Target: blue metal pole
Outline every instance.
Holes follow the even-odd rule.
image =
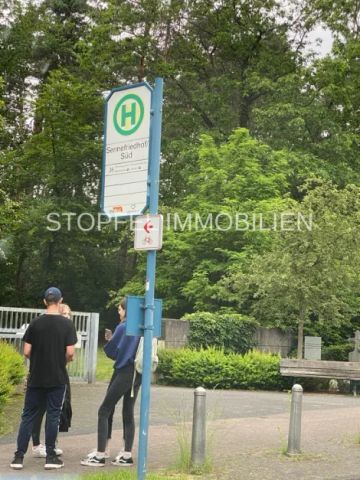
[[[145,301],[144,344],[144,352],[141,395],[139,435],[138,462],[138,467],[137,472],[138,480],[144,480],[146,476],[147,458],[148,435],[150,400],[151,372],[151,353],[153,336],[154,318],[154,300],[155,284],[156,262],[156,251],[147,251],[147,258],[146,282]],[[155,86],[152,97],[152,113],[150,151],[150,191],[149,214],[158,214],[159,181],[160,175],[161,130],[163,87],[163,78],[156,78],[155,82]]]

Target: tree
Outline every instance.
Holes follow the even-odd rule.
[[[0,129],[0,206],[2,238],[6,243],[6,262],[1,263],[5,289],[0,290],[2,301],[34,304],[45,279],[55,278],[64,282],[66,292],[74,291],[74,283],[83,285],[78,306],[103,305],[107,300],[106,291],[123,289],[130,293],[143,293],[144,256],[131,251],[131,235],[127,228],[117,234],[107,228],[102,232],[47,232],[45,219],[50,210],[97,213],[101,157],[103,93],[115,86],[146,80],[151,82],[157,74],[165,78],[161,186],[161,206],[163,213],[178,214],[184,221],[188,212],[198,212],[206,223],[207,214],[223,213],[222,224],[238,212],[265,215],[265,222],[276,212],[291,208],[304,197],[301,187],[307,177],[331,178],[338,186],[359,181],[358,149],[359,101],[358,68],[357,7],[351,0],[335,1],[333,11],[323,0],[294,2],[286,7],[278,0],[221,1],[109,0],[106,4],[81,0],[46,0],[36,3],[6,0],[0,16],[0,74],[3,78]],[[164,250],[159,256],[157,294],[164,297],[167,313],[178,316],[193,309],[238,308],[235,298],[229,305],[221,294],[221,278],[231,272],[232,265],[247,266],[255,253],[261,254],[270,248],[274,240],[270,232],[225,231],[205,229],[197,232],[171,228],[166,233]],[[318,20],[331,27],[336,39],[332,56],[319,60],[304,53],[307,34]],[[253,302],[249,300],[242,308],[250,309]]]
[[[69,232],[65,213],[71,212],[77,216],[93,214],[97,219],[98,209],[95,200],[98,195],[101,157],[101,126],[102,98],[90,83],[81,82],[65,69],[52,71],[37,101],[37,107],[42,116],[42,129],[31,137],[21,148],[4,151],[0,160],[0,172],[1,184],[6,191],[6,211],[1,209],[0,230],[3,222],[9,221],[2,237],[6,243],[6,261],[1,266],[9,284],[1,292],[1,302],[32,306],[48,283],[59,282],[73,308],[82,309],[97,309],[105,307],[109,291],[119,279],[119,262],[115,261],[118,247],[122,253],[124,237],[109,228],[101,232],[96,227],[90,232],[82,231],[74,221]],[[47,220],[48,213],[56,213],[62,225],[61,230],[52,232],[46,227],[54,227]],[[14,216],[8,221],[12,211]],[[87,296],[92,291],[91,298]]]
[[[346,40],[350,38],[354,39],[359,38],[360,30],[360,7],[358,1],[348,0],[334,0],[331,5],[325,0],[315,0],[311,5],[312,10],[317,13],[324,24],[329,27],[336,38],[342,38]]]
[[[267,145],[252,138],[246,129],[237,129],[223,145],[217,146],[213,138],[207,135],[202,136],[201,144],[196,153],[197,173],[192,175],[185,186],[189,194],[178,209],[163,208],[165,219],[164,250],[159,253],[157,271],[157,295],[165,299],[166,314],[179,316],[191,310],[214,311],[229,304],[219,296],[219,283],[231,264],[240,257],[248,257],[253,252],[261,252],[271,241],[270,233],[260,228],[260,222],[269,225],[273,216],[290,207],[294,202],[286,196],[288,189],[293,163],[300,164],[300,158],[290,152],[272,150]],[[122,294],[131,291],[142,291],[145,265],[144,257],[139,258],[137,275],[121,290]],[[248,215],[249,227],[248,229],[243,215]],[[254,218],[256,225],[254,232],[251,225]]]
[[[252,304],[250,309],[259,321],[278,326],[297,326],[298,338],[298,358],[302,358],[304,328],[315,321],[320,325],[336,324],[349,319],[360,310],[358,277],[360,273],[360,243],[357,232],[359,227],[360,201],[360,187],[350,185],[342,190],[327,182],[320,182],[315,188],[309,189],[303,202],[292,213],[313,213],[313,224],[311,229],[296,230],[296,223],[287,227],[288,231],[279,232],[269,251],[254,256],[246,268],[240,265],[233,265],[231,274],[223,279],[223,292],[228,291],[228,299],[239,297],[239,308],[250,299]]]
[[[36,8],[29,4],[25,6],[23,2],[12,1],[9,9],[2,20],[0,28],[0,73],[4,82],[1,89],[2,99],[5,105],[4,115],[5,119],[5,130],[0,139],[1,150],[8,148],[15,148],[22,144],[28,137],[31,131],[27,122],[29,118],[28,100],[33,93],[33,86],[31,81],[32,69],[32,40],[36,27]]]
[[[253,134],[275,148],[285,147],[293,151],[311,154],[312,162],[307,165],[309,173],[311,169],[313,174],[324,177],[341,186],[351,183],[359,183],[359,139],[360,105],[359,64],[358,60],[360,48],[358,39],[349,37],[345,42],[343,38],[335,40],[331,54],[321,59],[315,59],[305,67],[300,66],[295,74],[281,79],[282,89],[281,94],[275,90],[267,103],[257,106],[253,113],[250,129]],[[301,197],[300,193],[294,189],[294,196]]]
[[[163,156],[161,194],[164,203],[171,207],[179,207],[188,192],[183,188],[188,176],[196,172],[196,164],[188,153],[189,141],[196,146],[202,133],[210,134],[219,143],[224,142],[236,127],[252,128],[257,121],[253,119],[256,108],[270,108],[269,104],[279,103],[285,80],[295,78],[303,60],[304,35],[314,23],[313,18],[305,20],[304,15],[300,13],[293,17],[279,2],[254,0],[240,3],[227,0],[217,2],[209,1],[205,2],[161,1],[146,0],[140,2],[126,1],[120,2],[110,1],[106,10],[99,6],[93,10],[91,16],[94,26],[79,44],[79,60],[84,77],[91,76],[101,89],[107,90],[114,86],[144,80],[152,81],[157,74],[165,78],[166,107],[164,111],[163,134]],[[290,40],[289,31],[297,33],[296,39]]]

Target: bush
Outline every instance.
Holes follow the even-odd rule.
[[[223,313],[197,312],[195,313],[186,315],[182,318],[190,322],[190,328],[188,340],[189,346],[197,349],[201,348],[214,347],[225,350],[223,352],[245,353],[255,347],[254,334],[258,324],[253,318],[234,313]]]
[[[326,346],[322,348],[322,360],[343,361],[348,361],[349,357],[348,358],[349,353],[354,350],[354,344],[346,343],[341,344]]]
[[[25,368],[22,356],[10,345],[4,342],[0,342],[0,412],[13,390],[15,385],[19,384],[25,375]]]
[[[163,384],[193,387],[202,386],[208,388],[235,389],[264,389],[271,390],[282,389],[289,385],[289,381],[281,376],[279,370],[280,356],[254,351],[241,355],[232,353],[227,354],[222,350],[211,348],[196,350],[187,349],[171,350],[159,350],[158,382]]]
[[[173,362],[177,356],[181,356],[183,351],[184,350],[178,349],[158,349],[159,365],[156,371],[156,376],[158,383],[173,385],[177,383],[172,383],[173,380],[172,367]],[[159,380],[161,377],[161,381]]]

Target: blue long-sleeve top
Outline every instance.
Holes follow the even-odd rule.
[[[130,364],[133,364],[137,350],[140,339],[140,337],[136,336],[126,336],[126,320],[117,326],[114,332],[110,341],[105,344],[104,349],[105,353],[110,359],[115,360],[114,367],[116,369],[120,369]]]

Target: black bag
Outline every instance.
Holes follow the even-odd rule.
[[[68,432],[68,431],[71,426],[72,413],[71,400],[71,393],[69,379],[68,382],[66,386],[66,391],[63,405],[60,417],[59,430],[59,432]]]

